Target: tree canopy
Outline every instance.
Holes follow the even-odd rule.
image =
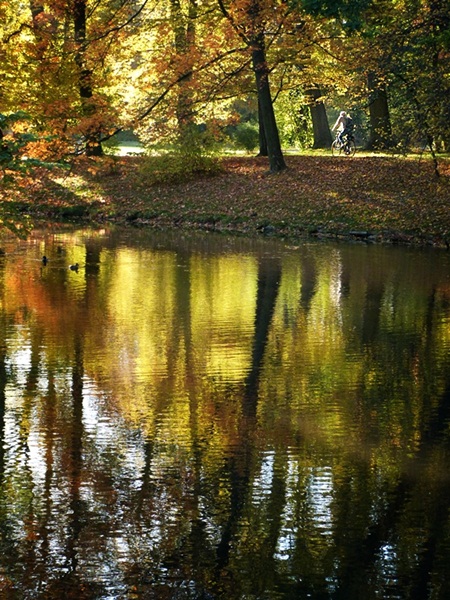
[[[102,143],[118,131],[133,130],[145,144],[170,144],[185,139],[204,148],[206,134],[220,140],[245,121],[259,123],[260,151],[268,153],[271,171],[285,168],[281,148],[285,143],[329,143],[327,119],[314,109],[321,106],[332,120],[341,107],[354,111],[361,141],[374,148],[398,146],[402,148],[428,145],[435,150],[448,150],[450,144],[449,109],[449,0],[342,0],[333,3],[327,0],[162,0],[52,0],[31,0],[27,3],[12,0],[0,4],[0,73],[2,80],[0,106],[3,150],[0,156],[3,163],[16,153],[40,160],[58,159],[72,152],[102,154]],[[247,118],[238,107],[250,101]]]

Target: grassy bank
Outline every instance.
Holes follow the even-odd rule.
[[[267,158],[229,157],[222,160],[220,170],[215,174],[200,174],[182,181],[155,183],[155,170],[144,156],[130,156],[100,159],[80,159],[68,170],[36,173],[33,179],[23,177],[1,187],[2,206],[5,216],[4,220],[18,218],[38,226],[44,223],[69,221],[87,224],[123,223],[161,229],[166,228],[197,229],[250,234],[268,234],[295,238],[304,236],[370,239],[377,242],[428,244],[445,247],[450,244],[450,163],[442,164],[442,177],[434,178],[432,163],[424,159],[357,155],[352,158],[335,158],[323,155],[287,156],[288,169],[280,174],[269,174]]]

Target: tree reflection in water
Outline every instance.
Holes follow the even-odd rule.
[[[36,234],[25,242],[10,241],[0,267],[1,290],[0,351],[0,598],[155,599],[203,598],[420,599],[450,598],[446,571],[450,557],[448,468],[450,408],[449,349],[450,298],[449,257],[443,252],[360,246],[305,244],[293,249],[282,243],[206,236],[181,240],[167,234],[85,232]],[[79,262],[79,272],[71,272],[66,266]],[[45,266],[40,259],[43,254],[51,258]]]

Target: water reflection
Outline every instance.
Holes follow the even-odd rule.
[[[447,252],[361,246],[305,245],[293,249],[282,243],[206,236],[189,238],[140,232],[82,232],[36,234],[26,242],[4,241],[5,255],[0,262],[0,598],[179,599],[183,598],[258,599],[303,598],[359,600],[375,598],[442,599],[450,597],[446,574],[450,553],[449,433],[450,415],[450,261]]]

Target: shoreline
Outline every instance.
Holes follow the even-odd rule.
[[[2,208],[11,222],[16,218],[37,228],[53,223],[86,226],[124,225],[164,230],[214,231],[218,233],[296,239],[318,239],[402,245],[429,246],[450,249],[450,162],[445,162],[441,178],[434,178],[430,160],[380,156],[358,156],[347,158],[307,155],[287,155],[288,170],[276,174],[267,174],[267,159],[243,156],[222,158],[220,170],[216,174],[199,173],[182,181],[154,182],[155,172],[148,172],[149,162],[145,157],[110,157],[80,160],[72,165],[70,172],[49,172],[36,182],[21,180],[16,186],[2,187]]]

